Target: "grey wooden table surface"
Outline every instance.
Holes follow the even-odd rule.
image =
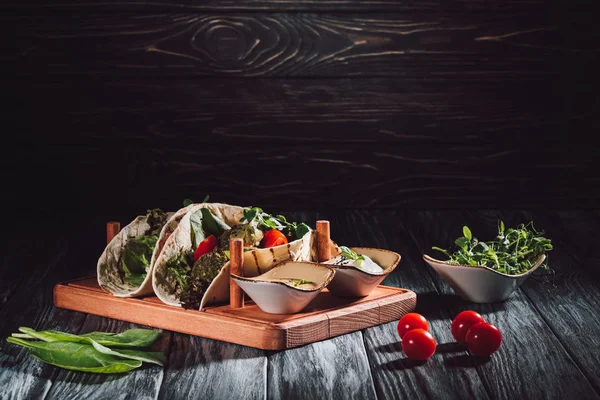
[[[3,340],[20,326],[82,333],[97,330],[117,332],[136,326],[126,322],[55,308],[52,303],[52,288],[57,282],[93,274],[96,261],[103,248],[103,225],[99,218],[49,230],[43,234],[31,235],[30,226],[18,227],[1,244],[0,285],[0,399],[146,399],[229,398],[233,399],[324,398],[444,398],[453,399],[476,398],[510,399],[521,398],[598,398],[600,391],[600,288],[598,284],[600,269],[593,252],[600,227],[600,212],[596,210],[423,210],[347,211],[287,213],[291,218],[312,223],[317,219],[330,219],[333,239],[342,244],[380,247],[397,251],[403,256],[400,265],[384,284],[412,289],[418,296],[417,310],[430,320],[432,333],[438,342],[437,353],[425,363],[409,361],[402,352],[396,328],[396,321],[287,351],[265,351],[187,335],[165,331],[157,347],[168,356],[166,367],[148,366],[127,374],[106,376],[63,370],[37,361],[20,348]],[[553,240],[554,248],[549,259],[554,276],[537,272],[504,303],[470,304],[456,297],[449,286],[422,260],[422,254],[435,245],[449,246],[465,224],[479,237],[493,234],[498,218],[511,225],[532,220]],[[454,341],[449,329],[452,318],[464,309],[475,309],[502,331],[503,343],[499,351],[488,359],[476,359]]]

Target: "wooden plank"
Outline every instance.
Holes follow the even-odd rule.
[[[19,76],[50,74],[87,76],[91,75],[210,76],[396,76],[410,77],[449,76],[457,77],[491,76],[534,78],[558,76],[563,65],[556,60],[555,52],[568,53],[573,62],[589,55],[585,52],[595,51],[594,42],[577,40],[585,35],[599,37],[593,26],[581,25],[580,36],[572,37],[573,32],[561,22],[561,16],[544,13],[533,14],[521,11],[485,14],[442,12],[432,14],[415,12],[360,15],[331,13],[317,14],[280,13],[274,14],[232,13],[208,14],[196,13],[174,14],[170,13],[150,14],[140,10],[135,13],[79,13],[57,14],[51,19],[43,15],[13,14],[3,18],[3,25],[15,26],[17,43],[14,53],[6,55],[16,61],[15,73]]]
[[[18,81],[19,90],[14,99],[16,113],[35,113],[36,118],[23,118],[17,128],[36,137],[34,144],[18,135],[15,143],[31,147],[64,146],[148,147],[174,145],[176,140],[195,145],[218,143],[223,145],[252,144],[261,141],[277,144],[385,143],[419,145],[428,151],[432,142],[447,145],[472,146],[471,151],[489,157],[508,152],[523,154],[519,145],[524,135],[532,138],[545,133],[545,137],[531,151],[566,146],[577,147],[563,138],[561,122],[577,115],[588,125],[594,118],[595,106],[585,92],[572,99],[574,109],[571,114],[564,109],[565,96],[579,87],[559,91],[550,88],[545,80],[495,79],[460,80],[434,77],[423,80],[410,80],[401,78],[329,79],[199,79],[147,81],[143,79],[94,78]],[[63,129],[51,134],[38,128],[59,123]],[[440,161],[451,165],[451,161],[440,156]],[[496,149],[485,147],[493,143]]]
[[[6,198],[8,208],[22,210],[41,207],[34,197],[38,191],[56,193],[43,204],[59,211],[86,213],[95,208],[115,212],[139,213],[140,206],[178,209],[182,198],[201,198],[207,193],[219,201],[234,204],[259,204],[266,210],[277,208],[291,208],[300,204],[307,208],[360,207],[422,207],[501,206],[504,200],[496,193],[509,191],[517,185],[522,185],[521,196],[514,199],[514,206],[538,206],[542,195],[551,205],[575,204],[583,208],[600,202],[599,193],[594,189],[600,178],[590,173],[591,156],[579,155],[581,163],[567,159],[578,155],[564,156],[567,160],[558,155],[559,149],[547,149],[533,157],[521,155],[524,150],[494,155],[493,145],[434,146],[427,150],[417,145],[386,145],[384,152],[380,145],[336,144],[294,146],[292,151],[289,145],[228,145],[228,157],[224,158],[224,147],[217,145],[190,146],[186,143],[174,143],[168,146],[96,148],[85,147],[31,148],[26,151],[30,160],[31,170],[24,171],[18,176],[9,172],[24,152],[18,150],[2,159],[0,177],[13,191],[21,193],[22,198]],[[219,177],[232,175],[241,169],[252,170],[244,179],[225,181]],[[114,162],[101,173],[96,166],[108,157]],[[537,163],[537,159],[553,159],[547,164]],[[161,190],[155,190],[155,182],[161,182]],[[27,183],[35,179],[37,183],[35,188]],[[311,176],[311,185],[305,184],[307,176]],[[498,162],[507,166],[503,169],[497,169]],[[123,173],[124,166],[128,166],[129,173]],[[273,175],[272,171],[287,171]],[[62,180],[52,180],[56,176],[61,176]]]
[[[512,12],[516,9],[524,11],[538,11],[542,7],[546,6],[548,2],[541,0],[519,1],[515,0],[505,1],[488,1],[484,3],[465,0],[456,0],[449,3],[440,1],[418,2],[409,2],[398,0],[327,0],[321,1],[303,0],[208,0],[201,2],[190,0],[173,1],[169,0],[131,2],[131,1],[114,0],[109,2],[96,0],[51,2],[43,2],[39,0],[18,1],[12,0],[0,4],[0,9],[5,8],[13,10],[82,11],[96,10],[107,11],[171,11],[191,10],[224,11],[264,11],[269,12],[281,10],[292,11],[311,11],[315,10],[324,11],[419,11],[427,14],[451,9],[461,13],[465,12],[492,11],[497,13]]]
[[[81,372],[57,369],[58,372],[46,397],[48,399],[98,399],[117,398],[125,393],[138,398],[157,398],[164,376],[163,367],[152,364],[144,364],[143,367],[126,374],[121,374],[118,379],[110,375],[81,373]],[[92,315],[87,315],[83,326],[79,329],[78,334],[96,331],[111,332],[122,332],[128,329],[137,328],[152,328],[147,326],[139,325]],[[164,331],[158,342],[152,346],[152,351],[159,351],[168,356],[172,333]]]
[[[425,363],[414,362],[406,358],[401,349],[400,339],[397,332],[397,319],[389,323],[370,328],[363,331],[365,345],[378,398],[488,398],[489,396],[471,360],[456,361],[456,356],[466,353],[452,345],[453,340],[448,328],[451,316],[448,310],[453,304],[447,297],[439,294],[430,277],[421,264],[421,256],[416,250],[411,238],[409,229],[406,224],[406,213],[395,211],[353,211],[337,212],[335,217],[327,216],[332,222],[332,238],[340,244],[351,246],[356,245],[385,248],[398,252],[403,257],[397,269],[383,281],[389,285],[407,287],[417,293],[417,311],[425,316],[429,321],[430,329],[438,344],[438,351]]]
[[[246,399],[264,399],[266,395],[266,358],[263,350],[192,336],[174,333],[171,345],[168,363],[164,373],[164,377],[158,398],[179,399],[188,399],[192,396],[198,395],[204,398],[223,399],[227,398]]]
[[[301,347],[269,354],[267,370],[267,399],[298,398],[351,398],[372,399],[376,398],[361,333],[353,333],[314,343]]]
[[[583,210],[576,212],[572,211],[568,213],[564,222],[572,221],[573,225],[582,228],[577,234],[573,231],[563,231],[565,225],[554,223],[560,221],[554,218],[547,220],[548,211],[505,211],[501,212],[489,211],[471,212],[467,214],[469,224],[483,232],[494,232],[498,219],[503,219],[507,227],[533,220],[538,229],[543,229],[548,237],[553,240],[554,248],[549,254],[549,266],[555,271],[554,275],[549,275],[550,281],[545,280],[543,272],[537,273],[522,285],[522,291],[560,342],[562,348],[570,355],[577,370],[588,379],[598,394],[600,390],[600,377],[595,372],[600,362],[600,353],[588,350],[599,346],[600,330],[600,322],[590,315],[600,311],[600,293],[597,280],[591,277],[589,273],[581,267],[581,264],[570,256],[569,249],[577,249],[595,245],[594,241],[597,236],[591,235],[600,225],[586,217],[587,230],[577,221],[588,214]],[[565,241],[566,238],[575,239],[572,241]]]
[[[18,291],[13,292],[8,300],[0,311],[0,337],[5,338],[18,331],[18,326],[27,326],[36,329],[54,329],[73,332],[78,330],[85,318],[84,314],[54,308],[52,304],[51,285],[54,279],[70,279],[74,271],[66,267],[74,261],[77,242],[68,242],[60,230],[54,232],[56,236],[45,236],[41,238],[34,238],[24,232],[17,226],[13,231],[15,236],[7,241],[8,245],[2,255],[3,259],[10,263],[13,268],[20,270],[31,268],[23,284],[18,286]],[[0,397],[7,399],[40,398],[47,394],[58,372],[57,368],[41,362],[28,355],[27,349],[8,343],[3,339],[0,344]],[[34,261],[28,257],[19,258],[16,262],[11,253],[21,256],[33,250],[35,254]],[[33,223],[23,226],[31,227]]]
[[[493,397],[503,398],[526,397],[538,397],[552,387],[552,395],[558,397],[597,397],[594,389],[534,306],[522,291],[518,289],[506,302],[487,304],[476,304],[463,301],[456,297],[449,285],[423,261],[420,266],[430,272],[440,294],[454,301],[453,307],[449,307],[451,317],[446,320],[445,330],[449,333],[448,327],[452,318],[462,310],[469,309],[477,311],[488,321],[496,326],[503,334],[502,346],[490,359],[477,363],[476,368],[489,394]],[[450,247],[456,238],[462,235],[462,226],[471,223],[461,211],[422,211],[406,213],[405,217],[416,247],[420,253],[431,253],[431,246]],[[471,357],[460,353],[453,358],[455,365],[459,366]],[[540,374],[531,379],[531,371],[545,371]],[[483,239],[475,228],[474,235]]]

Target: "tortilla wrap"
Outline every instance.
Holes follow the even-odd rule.
[[[97,276],[98,282],[101,288],[117,297],[134,297],[146,295],[152,293],[152,272],[157,256],[161,251],[168,237],[177,227],[180,221],[187,212],[187,206],[174,213],[171,212],[167,213],[168,219],[161,229],[156,245],[153,251],[150,263],[146,270],[147,274],[142,284],[138,287],[122,280],[121,275],[122,274],[121,259],[127,243],[132,238],[139,236],[145,235],[151,228],[147,221],[147,215],[143,215],[136,217],[136,219],[126,226],[114,237],[106,247],[98,261],[97,268]]]
[[[243,216],[244,207],[218,203],[192,204],[173,233],[168,238],[156,260],[153,272],[152,285],[155,293],[161,301],[169,305],[182,307],[176,293],[177,285],[175,277],[168,273],[167,261],[178,254],[192,249],[190,218],[192,214],[201,208],[207,208],[216,217],[220,219],[230,226],[240,225]],[[259,275],[268,271],[275,265],[285,260],[308,261],[316,258],[316,244],[315,231],[311,230],[301,238],[284,245],[244,252],[244,275],[250,277]],[[200,304],[200,309],[212,304],[227,302],[229,298],[229,262],[227,262],[211,283],[204,294]]]

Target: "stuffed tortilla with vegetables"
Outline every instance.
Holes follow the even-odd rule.
[[[106,247],[98,261],[97,268],[97,277],[100,287],[118,297],[132,297],[141,296],[152,293],[151,274],[156,259],[170,234],[176,229],[180,221],[187,212],[187,208],[184,208],[175,213],[166,213],[159,209],[148,210],[147,214],[138,216],[115,236]]]
[[[226,302],[229,298],[229,239],[234,238],[244,238],[244,276],[256,276],[268,271],[276,264],[286,260],[311,260],[316,258],[316,242],[314,232],[305,224],[290,223],[282,216],[273,217],[265,213],[259,208],[252,208],[216,203],[191,204],[176,228],[167,239],[161,252],[157,257],[153,271],[152,283],[155,294],[166,304],[192,309],[201,309],[208,305]]]

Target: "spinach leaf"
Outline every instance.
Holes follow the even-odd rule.
[[[36,342],[28,341],[20,338],[10,337],[6,339],[10,343],[22,346],[28,349],[31,355],[46,363],[70,370],[100,373],[121,373],[133,370],[141,366],[143,361],[129,359],[125,359],[97,351],[92,345],[82,343],[58,341],[52,342]]]
[[[230,228],[227,224],[212,214],[211,211],[206,208],[201,208],[195,212],[190,216],[191,232],[191,237],[195,250],[203,239],[204,240],[207,236],[212,235],[216,237],[220,236],[225,230],[229,230]]]
[[[28,333],[33,331],[39,339],[46,341],[65,341],[80,342],[82,338],[89,338],[104,346],[117,347],[147,347],[153,344],[161,335],[161,331],[146,329],[133,329],[127,330],[121,333],[99,332],[95,332],[79,335],[54,330],[38,331],[25,327],[20,327],[19,330],[30,337],[33,337]]]
[[[226,223],[219,218],[215,217],[210,210],[206,208],[199,209],[201,210],[203,221],[202,225],[204,232],[209,235],[213,235],[216,237],[220,236],[224,231],[231,229]]]
[[[79,335],[83,337],[88,337],[103,345],[113,347],[147,347],[151,345],[159,339],[162,331],[147,329],[133,328],[120,333],[100,332],[93,332]]]
[[[197,249],[198,245],[206,238],[206,234],[202,228],[202,222],[203,218],[201,209],[196,211],[190,216],[191,232],[191,239],[193,246],[193,250]]]
[[[38,332],[30,328],[24,327],[20,327],[19,330],[33,338],[42,340],[46,342],[52,342],[59,341],[83,343],[91,344],[95,349],[101,353],[120,357],[130,359],[138,360],[163,366],[165,359],[163,353],[159,352],[149,352],[138,350],[125,349],[113,350],[99,343],[90,337],[86,336],[69,334],[63,332],[53,331],[44,331]],[[146,335],[144,332],[142,335]],[[15,337],[14,333],[12,336]]]

